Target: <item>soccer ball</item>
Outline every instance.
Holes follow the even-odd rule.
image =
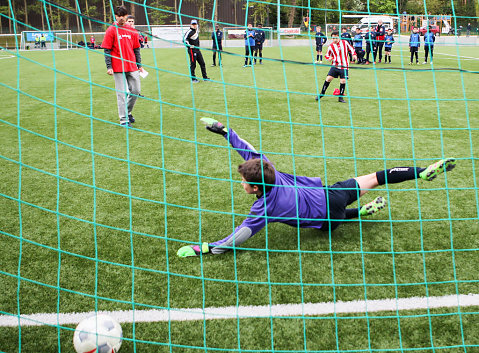
[[[81,321],[76,328],[73,338],[74,347],[77,353],[116,353],[120,348],[122,340],[122,329],[118,322],[109,316],[104,314],[98,314],[87,318]]]

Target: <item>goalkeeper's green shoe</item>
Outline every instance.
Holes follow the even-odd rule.
[[[419,174],[420,177],[425,180],[430,181],[434,179],[440,174],[446,171],[450,171],[455,168],[456,164],[456,160],[453,158],[449,158],[447,159],[443,159],[427,167],[424,171]]]
[[[206,129],[215,133],[217,133],[223,135],[223,136],[227,134],[227,128],[220,122],[212,118],[204,117],[200,119],[201,122],[206,125]]]
[[[201,249],[198,245],[190,245],[181,247],[177,252],[178,257],[187,257],[198,256],[202,253],[204,254],[209,252],[209,248],[208,243],[207,244],[206,242],[201,245]]]
[[[387,202],[383,197],[379,196],[374,200],[361,207],[360,212],[359,211],[360,216],[368,216],[378,212],[380,210],[386,206]]]

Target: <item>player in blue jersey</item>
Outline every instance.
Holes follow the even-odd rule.
[[[431,31],[432,27],[430,25],[427,32],[424,35],[424,43],[425,57],[425,61],[422,63],[427,65],[428,55],[430,52],[431,58],[430,62],[432,63],[433,61],[433,52],[434,48],[435,36]]]
[[[327,231],[332,231],[338,227],[344,219],[349,219],[367,216],[375,213],[386,206],[386,200],[380,197],[359,208],[346,208],[370,190],[380,185],[396,183],[420,178],[430,181],[443,172],[451,170],[455,167],[455,159],[440,160],[426,168],[406,167],[393,168],[339,182],[327,187],[323,186],[321,178],[300,176],[283,173],[276,170],[267,157],[257,151],[246,141],[240,138],[232,128],[228,129],[222,124],[211,118],[202,118],[201,121],[205,124],[207,129],[224,137],[246,162],[239,165],[238,170],[242,177],[242,186],[247,194],[256,195],[256,200],[253,204],[248,216],[230,235],[216,242],[197,245],[189,245],[181,247],[176,254],[181,257],[197,256],[203,253],[220,254],[239,246],[270,223],[277,222],[284,223],[294,227],[321,229]]]
[[[415,55],[416,63],[417,64],[419,64],[418,57],[418,50],[420,46],[420,35],[418,32],[418,28],[414,26],[413,31],[414,32],[410,35],[409,44],[410,52],[411,54],[409,66],[413,64],[413,58]]]
[[[244,35],[245,43],[245,63],[243,67],[253,66],[252,65],[252,58],[255,51],[255,46],[256,42],[255,38],[256,34],[255,30],[252,28],[252,24],[250,23],[249,23]],[[248,58],[249,60],[249,66],[248,63]]]
[[[323,56],[322,53],[322,49],[323,45],[327,42],[327,36],[323,33],[321,32],[321,28],[320,26],[316,26],[315,40],[316,48],[316,54],[317,52],[316,58],[316,62],[314,63],[322,63]]]
[[[377,46],[376,37],[376,33],[374,29],[374,27],[371,27],[367,33],[365,34],[366,48],[366,64],[370,64],[370,55],[372,52],[372,59],[373,63],[376,63],[375,54],[376,56],[376,44]]]
[[[388,28],[387,33],[384,39],[385,59],[385,63],[388,63],[388,59],[390,64],[391,62],[391,54],[392,46],[394,42],[394,39],[393,34],[391,29],[389,29]]]

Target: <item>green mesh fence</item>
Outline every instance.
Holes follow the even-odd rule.
[[[121,324],[124,333],[121,352],[479,352],[479,223],[478,171],[479,111],[478,87],[479,55],[474,4],[448,2],[449,15],[426,15],[437,11],[437,1],[418,2],[416,15],[403,16],[402,2],[355,4],[343,1],[197,1],[125,1],[126,8],[135,10],[138,28],[150,41],[141,51],[143,67],[148,71],[132,113],[137,121],[130,127],[119,126],[114,80],[106,72],[104,50],[85,47],[93,33],[100,45],[117,3],[109,1],[5,1],[1,7],[1,25],[11,27],[11,34],[0,37],[1,88],[0,143],[0,243],[3,249],[0,264],[0,352],[71,352],[76,324],[97,312],[107,313]],[[236,167],[243,161],[225,139],[204,129],[200,117],[215,118],[234,130],[273,162],[277,170],[297,176],[321,177],[324,185],[394,167],[425,167],[443,158],[454,157],[458,167],[430,182],[417,179],[398,184],[387,184],[370,191],[350,207],[360,207],[380,195],[387,200],[387,207],[373,216],[347,220],[334,232],[271,223],[246,242],[223,254],[181,258],[176,253],[182,246],[216,242],[229,234],[244,220],[256,198],[245,193]],[[325,58],[317,64],[314,25],[359,22],[360,17],[384,14],[398,19],[391,63],[351,64],[344,97],[347,104],[340,104],[333,92],[340,80],[334,79],[321,101],[316,101],[331,65]],[[273,28],[272,42],[264,44],[262,64],[244,67],[244,39],[228,38],[222,51],[222,66],[212,67],[211,33],[213,26],[245,28],[248,22]],[[442,31],[448,21],[452,31],[436,36],[433,61],[410,65],[409,33],[412,18],[438,21]],[[179,39],[165,38],[159,23],[173,23],[181,35],[193,19],[199,20],[201,49],[210,81],[191,82],[188,51]],[[25,31],[51,33],[44,50],[27,38]],[[305,19],[299,34],[278,36],[278,24],[285,28],[291,16],[294,29]],[[25,7],[44,22],[42,28],[25,18]],[[79,27],[70,36],[53,31]],[[331,41],[329,36],[321,55],[325,55]],[[419,60],[425,58],[422,37]]]

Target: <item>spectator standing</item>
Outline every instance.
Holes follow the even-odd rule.
[[[379,64],[382,60],[382,52],[384,44],[384,42],[386,34],[385,26],[383,25],[383,21],[379,18],[378,23],[378,24],[375,29],[376,35],[376,48],[375,57]]]
[[[221,66],[222,64],[222,59],[221,55],[222,47],[223,33],[220,29],[219,25],[217,23],[214,30],[211,35],[212,41],[213,58],[213,62],[212,66],[216,66],[216,55],[218,52],[218,65]]]
[[[140,74],[144,70],[141,66],[141,58],[138,32],[126,23],[128,14],[125,6],[117,6],[114,11],[116,20],[114,24],[107,29],[102,44],[105,54],[105,61],[108,74],[114,77],[117,100],[118,111],[120,119],[120,125],[130,127],[135,121],[132,111],[139,95],[141,91]]]
[[[254,62],[256,65],[258,53],[260,58],[258,63],[262,64],[262,56],[263,44],[265,41],[265,33],[262,29],[262,24],[258,24],[258,29],[254,32],[256,32],[255,37],[255,50],[254,55],[255,57]]]

